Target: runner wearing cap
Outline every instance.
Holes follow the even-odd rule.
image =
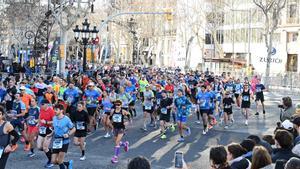
[[[113,103],[115,104],[115,109],[112,110],[110,115],[112,122],[114,134],[114,140],[115,144],[114,151],[114,155],[111,160],[112,163],[117,163],[120,152],[120,147],[124,147],[124,151],[127,152],[129,148],[129,142],[127,141],[121,141],[125,131],[125,116],[129,117],[128,118],[129,121],[130,119],[130,115],[126,110],[122,109],[122,102],[121,100],[117,100]]]
[[[93,126],[95,131],[96,129],[96,117],[95,119],[96,113],[95,115],[100,99],[101,101],[101,94],[95,89],[94,88],[94,83],[90,82],[87,86],[87,88],[84,93],[83,98],[83,99],[85,102],[85,103],[90,120],[90,124],[89,126],[91,132],[91,129]]]
[[[67,161],[69,162],[64,162],[65,154],[67,153],[69,144],[70,142],[70,136],[74,134],[76,130],[73,123],[71,122],[70,118],[65,115],[64,114],[64,106],[60,104],[56,104],[54,108],[56,116],[53,117],[53,132],[52,151],[52,155],[51,160],[52,158],[52,163],[58,165],[60,169],[73,169],[73,160]]]

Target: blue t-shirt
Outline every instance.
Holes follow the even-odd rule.
[[[234,84],[234,89],[236,94],[241,94],[241,93],[243,89],[242,84],[240,83],[236,83],[238,84]]]
[[[133,101],[134,100],[135,102],[136,98],[136,94],[134,94],[132,93],[136,91],[136,90],[135,86],[131,85],[133,86],[127,87],[125,88],[125,92],[131,95]]]
[[[79,94],[78,90],[74,89],[67,88],[64,92],[63,96],[64,100],[71,104],[72,106],[76,106],[78,100]]]
[[[191,107],[191,103],[187,98],[186,96],[182,96],[177,98],[176,98],[174,102],[177,109],[177,116],[187,116],[189,113]],[[181,107],[185,106],[186,108],[184,109]]]
[[[56,115],[53,119],[54,136],[54,138],[59,138],[63,137],[64,134],[68,134],[69,130],[73,128],[74,126],[74,125],[70,119],[69,117],[65,116],[61,119],[58,119]],[[67,139],[63,139],[63,144],[67,144],[71,141],[70,140],[68,137]]]
[[[97,107],[98,101],[99,96],[100,98],[100,93],[96,90],[86,90],[84,94],[84,95],[86,98],[86,107],[90,108],[94,108]]]
[[[256,84],[255,88],[256,92],[255,90],[256,94],[262,94],[264,89],[265,89],[265,86],[262,84]]]
[[[110,100],[111,99],[107,98],[102,100],[103,111],[106,112],[110,112],[113,106],[113,105]]]
[[[206,92],[203,93],[201,90],[200,93],[199,91],[197,95],[197,99],[200,103],[199,104],[200,109],[205,110],[211,109],[210,108],[210,104],[212,95],[210,94],[212,93]]]

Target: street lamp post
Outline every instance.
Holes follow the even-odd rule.
[[[83,72],[86,72],[87,58],[86,53],[87,45],[89,44],[90,40],[95,40],[99,31],[97,29],[95,25],[93,29],[91,29],[89,28],[90,24],[88,21],[88,19],[84,19],[86,20],[82,23],[82,28],[81,30],[77,24],[74,30],[73,28],[74,35],[75,33],[74,37],[77,43],[78,41],[82,46],[83,44],[84,49],[83,60]],[[81,41],[80,39],[81,37]]]

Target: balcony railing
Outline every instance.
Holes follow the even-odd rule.
[[[298,24],[299,22],[299,18],[298,17],[295,17],[291,18],[287,18],[286,23],[289,24]]]

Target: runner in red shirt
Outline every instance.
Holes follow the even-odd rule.
[[[167,84],[165,87],[165,91],[167,91],[173,93],[174,91],[174,86],[171,81],[171,79],[168,79]]]
[[[51,142],[52,136],[52,122],[53,118],[55,115],[55,113],[52,106],[50,106],[50,102],[47,100],[43,100],[41,106],[40,114],[39,119],[39,133],[37,141],[37,148],[44,151],[48,159],[48,161],[45,167],[48,168],[52,167],[53,165],[51,162],[51,151],[49,150],[49,146]]]

